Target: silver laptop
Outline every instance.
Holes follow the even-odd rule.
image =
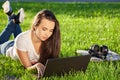
[[[74,71],[81,71],[85,72],[85,71],[87,68],[89,61],[90,63],[90,57],[92,56],[88,55],[83,55],[85,56],[78,56],[72,57],[62,58],[48,59],[46,63],[46,66],[43,77],[55,76],[53,75],[58,76],[60,76],[66,74],[64,73],[68,73],[73,70]]]

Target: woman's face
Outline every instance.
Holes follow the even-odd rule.
[[[35,32],[37,38],[42,41],[46,41],[49,37],[52,37],[50,36],[54,33],[53,32],[55,26],[55,22],[52,21],[45,18],[44,17],[41,21],[40,25],[36,27]]]

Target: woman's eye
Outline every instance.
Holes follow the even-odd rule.
[[[45,29],[47,28],[42,28],[43,31],[47,30]]]
[[[50,32],[53,32],[53,30],[50,30]]]

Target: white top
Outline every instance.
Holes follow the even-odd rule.
[[[18,35],[15,39],[15,43],[14,43],[13,47],[11,47],[7,50],[6,55],[7,56],[9,56],[13,59],[18,59],[18,55],[17,55],[15,47],[16,48],[19,50],[23,51],[28,52],[28,56],[29,56],[31,62],[37,62],[39,58],[39,56],[36,52],[33,45],[31,38],[31,30],[28,31],[24,32],[23,32]]]

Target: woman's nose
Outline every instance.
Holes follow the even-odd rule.
[[[50,33],[49,31],[46,31],[46,35],[47,37],[51,34]]]

